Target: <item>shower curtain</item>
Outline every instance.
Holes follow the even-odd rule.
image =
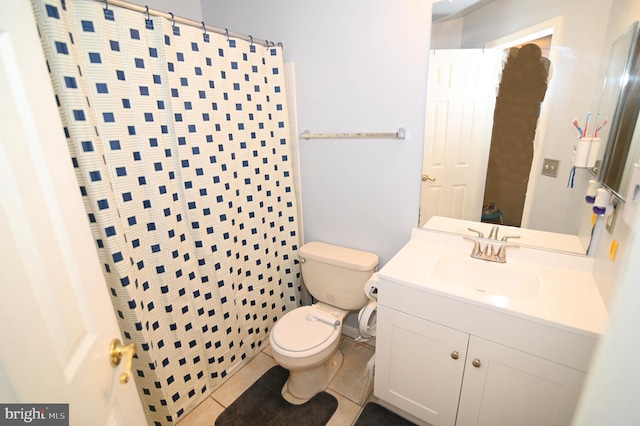
[[[92,1],[31,0],[71,156],[111,298],[125,342],[136,342],[138,351],[132,371],[150,424],[172,424],[207,396],[241,362],[257,354],[276,320],[299,303],[298,229],[281,47],[268,47],[234,39],[158,17]]]

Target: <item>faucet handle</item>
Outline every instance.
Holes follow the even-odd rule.
[[[512,236],[508,235],[509,236],[505,236],[500,240],[504,242],[505,242],[509,239],[519,239],[520,237],[519,235],[515,236],[517,235]]]
[[[484,238],[484,234],[480,231],[477,230],[470,227],[467,229],[472,232],[475,232],[479,238]]]
[[[499,263],[506,263],[506,248],[518,248],[521,246],[510,244],[502,244],[504,245],[500,245],[495,257],[496,257],[496,261]]]
[[[463,236],[463,239],[471,241],[474,243],[474,246],[470,255],[470,256],[475,258],[479,256],[482,252],[479,241],[471,237],[465,236]]]

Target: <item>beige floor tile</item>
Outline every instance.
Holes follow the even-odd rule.
[[[276,364],[274,360],[261,352],[237,372],[232,377],[212,393],[212,398],[226,408],[259,378],[267,371]]]
[[[327,424],[327,426],[343,426],[352,425],[355,421],[361,410],[361,407],[338,393],[330,389],[326,391],[338,399],[338,406],[335,412]]]
[[[216,418],[224,411],[224,407],[209,397],[207,398],[187,415],[176,423],[180,426],[213,426]]]
[[[370,390],[371,382],[370,377],[367,377],[366,370],[366,365],[374,354],[374,349],[369,345],[362,343],[357,343],[351,338],[345,337],[341,343],[340,348],[344,354],[344,359],[342,367],[330,384],[329,388],[346,397],[357,404],[362,404],[365,402]]]
[[[366,364],[374,353],[374,348],[366,344],[356,342],[351,338],[345,336],[340,347],[345,356],[342,367],[330,385],[327,391],[338,399],[339,405],[327,426],[341,426],[352,425],[363,408],[358,404],[363,392],[363,387],[366,381],[364,374]],[[266,346],[255,358],[242,367],[226,382],[214,391],[212,395],[178,422],[178,426],[213,426],[218,415],[267,371],[277,363],[273,360],[270,347]],[[304,401],[290,401],[297,404]],[[369,399],[373,398],[370,394]]]

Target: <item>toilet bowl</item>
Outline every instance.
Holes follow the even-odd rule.
[[[327,312],[331,307],[320,304],[305,306],[296,309],[287,314],[279,321],[270,334],[270,343],[274,360],[291,372],[287,385],[287,390],[294,396],[301,399],[309,399],[318,392],[325,389],[338,371],[342,363],[342,353],[338,348],[341,341],[342,321],[349,312],[333,308],[331,313]],[[332,316],[336,321],[332,324],[315,318],[314,312]]]
[[[337,372],[342,364],[343,355],[339,349],[341,339],[343,322],[349,313],[361,309],[370,301],[364,291],[364,285],[373,273],[378,262],[378,258],[375,254],[317,242],[312,242],[300,247],[300,258],[302,275],[306,288],[318,302],[310,306],[303,306],[287,313],[275,323],[269,338],[274,360],[291,372],[286,386],[289,393],[298,399],[308,399],[326,388]]]

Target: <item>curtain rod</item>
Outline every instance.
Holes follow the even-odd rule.
[[[173,15],[171,12],[164,12],[134,4],[121,0],[93,0],[104,4],[106,10],[111,5],[138,12],[164,18],[174,22],[183,24],[198,28],[221,35],[225,35],[230,38],[240,39],[267,47],[274,47],[276,44],[283,48],[282,42],[275,43],[267,40],[263,40],[249,36],[207,25],[203,22],[199,22],[189,19]]]

